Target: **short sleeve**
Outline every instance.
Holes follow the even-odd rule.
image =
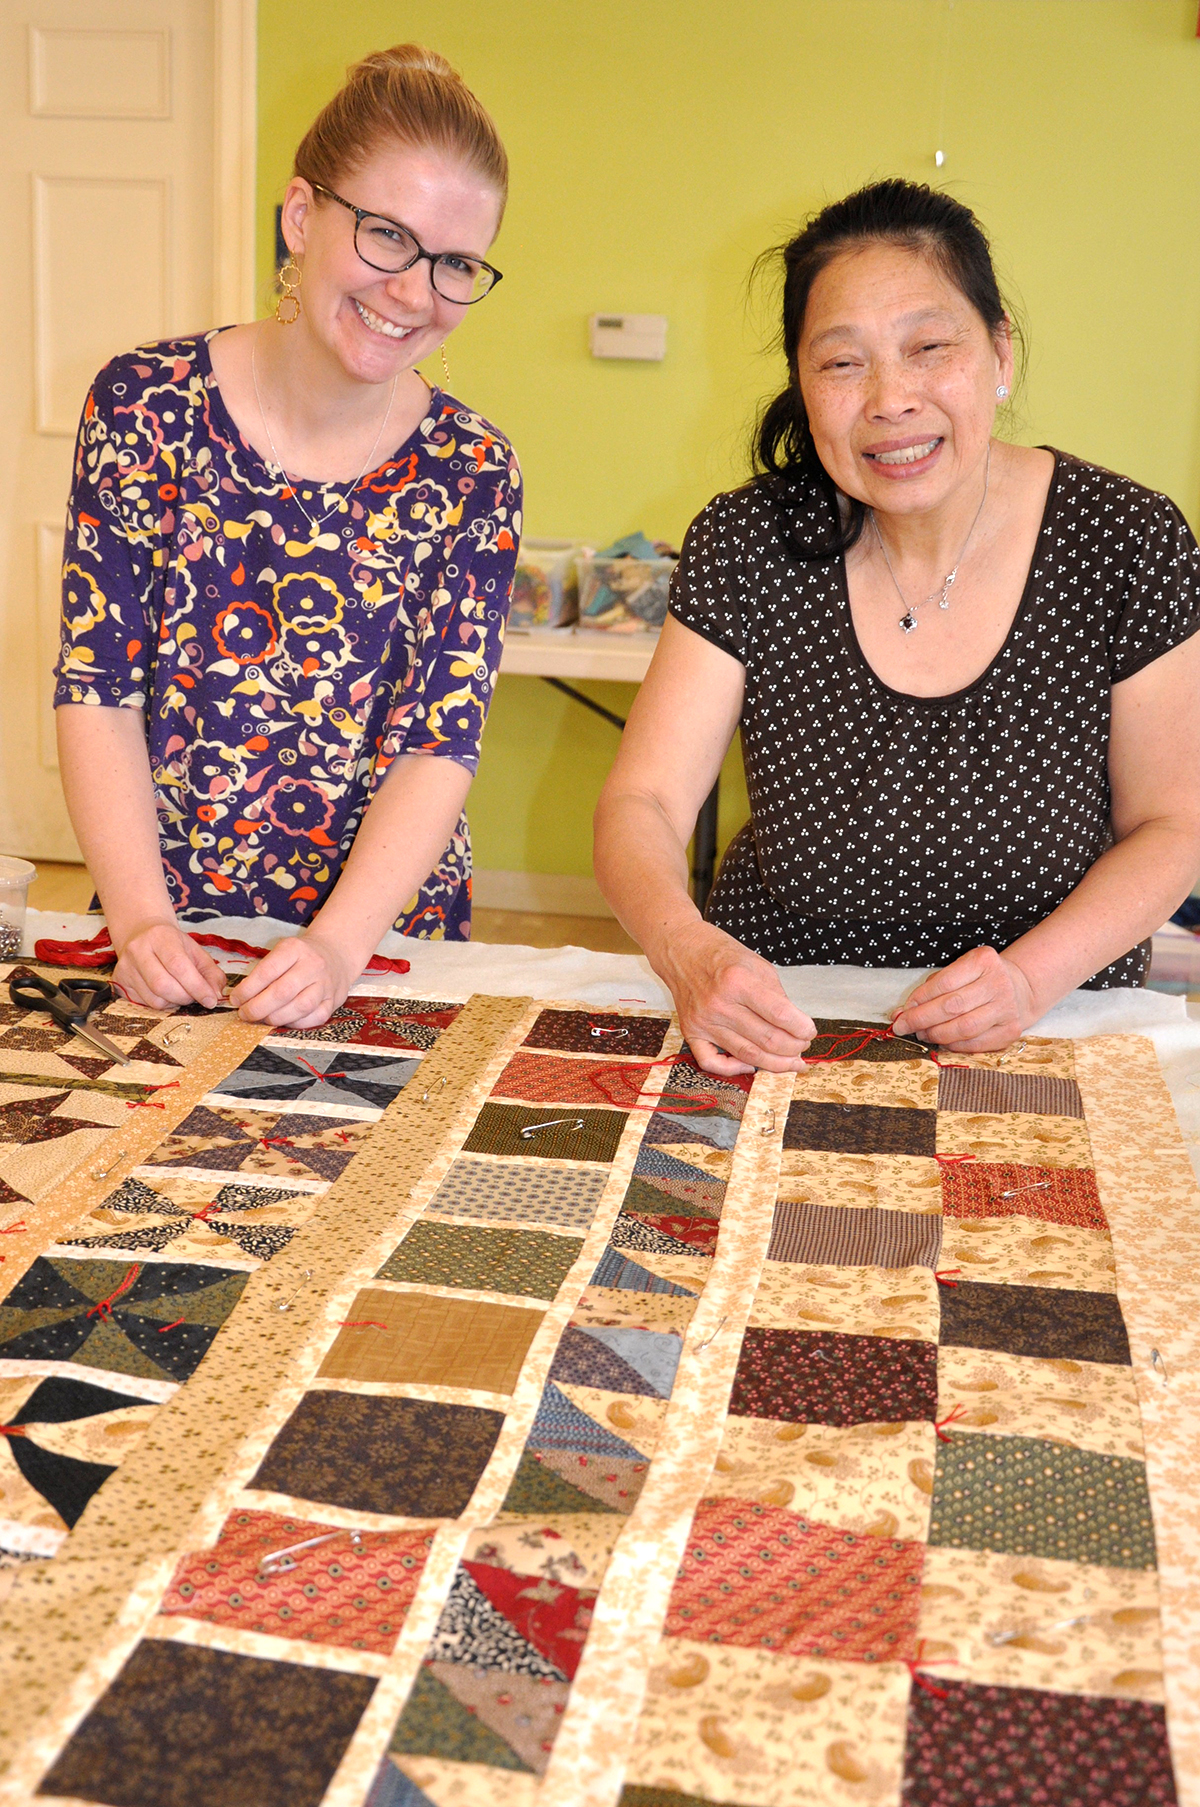
[[[474,774],[478,768],[483,730],[498,678],[521,530],[522,478],[515,452],[498,435],[490,439],[472,482],[479,501],[475,511],[461,523],[447,560],[431,586],[424,630],[411,671],[391,713],[376,769],[377,780],[399,754],[419,754],[450,758]]]
[[[1180,510],[1168,498],[1154,494],[1149,500],[1142,536],[1128,568],[1125,587],[1110,641],[1109,657],[1111,680],[1114,684],[1135,674],[1200,630],[1200,548]]]
[[[64,544],[59,656],[55,669],[54,706],[77,703],[147,709],[153,646],[154,542],[158,506],[148,511],[142,489],[153,495],[153,479],[140,458],[126,460],[141,472],[141,481],[123,482],[117,447],[123,443],[116,429],[114,383],[122,375],[119,359],[99,374],[85,403],[77,438]]]
[[[671,581],[669,611],[679,622],[745,665],[746,661],[745,626],[741,610],[734,601],[730,582],[735,556],[728,520],[727,497],[719,496],[691,523],[684,541],[681,557]]]

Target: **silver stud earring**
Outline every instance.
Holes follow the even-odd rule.
[[[996,395],[997,399],[1002,400],[1008,396],[1009,392],[1007,385],[1001,384],[996,387]]]

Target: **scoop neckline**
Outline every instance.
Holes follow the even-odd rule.
[[[887,684],[876,672],[863,651],[854,622],[849,598],[845,554],[840,554],[837,561],[838,577],[841,596],[843,625],[852,653],[873,684],[888,697],[907,704],[933,706],[952,704],[970,696],[988,681],[1007,654],[1018,630],[1032,606],[1034,581],[1057,502],[1063,455],[1053,446],[1041,445],[1036,448],[1050,452],[1054,465],[1022,593],[1005,639],[985,668],[971,683],[954,692],[923,695],[901,691]]]
[[[273,466],[248,442],[229,411],[211,361],[210,342],[239,323],[235,322],[229,325],[213,329],[199,336],[197,342],[201,357],[201,372],[210,401],[244,455],[254,460],[269,479],[283,489],[296,490],[302,487],[324,490],[338,490],[347,498],[401,456],[414,439],[424,438],[424,425],[434,412],[434,403],[446,393],[437,385],[427,385],[430,390],[429,405],[416,426],[404,440],[369,470],[364,470],[359,478],[352,480],[325,480],[307,477],[292,478],[279,467]]]

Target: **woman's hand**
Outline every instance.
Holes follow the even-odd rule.
[[[952,1052],[977,1053],[1003,1049],[1043,1013],[1034,999],[1031,983],[1017,962],[987,946],[971,950],[921,983],[891,1021],[896,1035],[918,1036]]]
[[[816,1033],[814,1023],[788,999],[772,965],[714,926],[698,921],[674,937],[661,975],[672,991],[685,1039],[703,1071],[727,1077],[763,1069],[774,1072],[794,1072],[804,1068],[803,1054]]]
[[[136,926],[122,943],[112,981],[129,1002],[157,1009],[193,1002],[212,1009],[221,1001],[226,979],[220,967],[171,919]]]
[[[269,1023],[278,1027],[313,1028],[322,1025],[344,1000],[365,965],[331,937],[323,937],[315,927],[302,934],[279,941],[229,995],[244,1021]]]

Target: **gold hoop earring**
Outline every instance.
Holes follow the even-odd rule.
[[[445,343],[443,342],[440,348],[440,353],[441,361],[446,383],[449,384],[451,380],[450,368],[447,360]]]
[[[297,293],[302,281],[302,270],[290,254],[278,271],[278,280],[282,290],[274,311],[274,319],[281,325],[292,325],[299,319],[302,309]]]

